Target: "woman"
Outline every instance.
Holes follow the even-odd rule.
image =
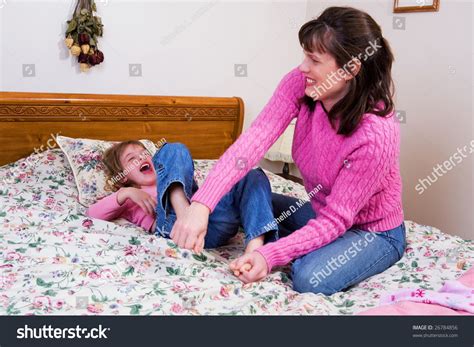
[[[273,194],[274,216],[295,206],[298,210],[279,224],[280,239],[242,256],[231,263],[231,268],[245,283],[261,280],[276,266],[283,265],[295,260],[292,266],[293,285],[295,290],[329,295],[347,288],[390,267],[402,257],[406,245],[401,196],[401,179],[399,169],[399,124],[394,116],[393,85],[391,74],[393,55],[387,41],[383,38],[380,27],[367,13],[349,7],[332,7],[325,10],[318,18],[303,25],[299,32],[299,40],[305,55],[302,64],[283,78],[269,102],[248,130],[224,153],[192,200],[183,218],[176,223],[171,235],[179,246],[200,251],[206,231],[208,216],[222,196],[261,159],[269,148],[283,132],[293,118],[297,118],[292,150],[294,160],[302,175],[311,202],[299,208],[294,198]],[[242,158],[247,162],[246,169],[241,166]]]

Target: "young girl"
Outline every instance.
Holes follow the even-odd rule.
[[[148,231],[169,238],[174,223],[181,218],[193,194],[198,188],[194,178],[194,170],[193,161],[187,148],[181,143],[165,143],[152,158],[140,141],[127,141],[116,144],[105,152],[103,161],[108,171],[108,180],[115,192],[92,205],[86,212],[89,217],[107,220],[124,218]],[[268,228],[273,221],[270,184],[262,169],[254,169],[238,182],[219,202],[209,218],[208,232],[197,250],[203,247],[214,248],[224,244],[237,233],[241,225],[245,233],[246,252],[250,252],[264,244],[264,242],[277,239],[277,232]]]
[[[311,201],[299,209],[294,198],[274,194],[273,203],[276,217],[293,206],[298,209],[279,224],[280,240],[267,244],[231,263],[231,267],[243,282],[251,282],[263,279],[274,267],[292,262],[292,276],[294,289],[301,292],[321,293],[329,295],[345,289],[389,268],[403,256],[405,243],[399,162],[399,124],[394,115],[391,71],[393,56],[388,43],[382,35],[380,27],[367,13],[348,7],[329,7],[317,18],[303,25],[299,32],[299,40],[304,52],[303,63],[283,78],[267,105],[251,126],[223,155],[194,196],[181,221],[175,225],[174,235],[181,245],[185,234],[186,246],[193,247],[205,231],[209,211],[213,210],[219,200],[246,172],[234,169],[233,160],[236,156],[246,157],[250,166],[258,162],[287,126],[293,118],[297,118],[292,150],[294,160],[301,173]]]

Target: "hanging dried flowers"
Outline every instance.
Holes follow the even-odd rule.
[[[98,37],[102,37],[103,33],[103,25],[100,17],[93,15],[97,10],[94,0],[77,0],[77,2],[73,16],[71,20],[67,21],[68,27],[67,27],[65,43],[70,51],[71,55],[78,57],[78,61],[82,72],[88,71],[90,67],[100,64],[104,61],[104,54],[98,48]]]

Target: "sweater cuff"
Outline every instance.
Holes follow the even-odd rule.
[[[202,186],[193,196],[192,195],[191,202],[198,202],[205,205],[209,208],[211,213],[213,212],[220,199],[219,196],[218,192],[214,191],[210,191],[210,189],[202,189],[206,187]]]
[[[276,244],[276,242],[272,242],[258,248],[258,249],[255,250],[260,253],[265,259],[267,264],[268,272],[269,273],[272,271],[273,267],[280,265],[285,265],[286,263],[283,259],[282,255],[280,253],[280,249]]]

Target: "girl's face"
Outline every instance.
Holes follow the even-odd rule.
[[[156,175],[149,152],[141,146],[132,144],[127,146],[120,156],[120,162],[125,174],[126,172],[125,178],[128,183],[132,183],[139,186],[151,186],[156,184]]]
[[[312,52],[304,51],[305,56],[303,61],[299,67],[300,71],[306,76],[306,83],[305,94],[313,99],[322,101],[327,108],[330,105],[326,105],[325,101],[332,106],[345,95],[348,89],[348,85],[346,81],[353,77],[343,69],[338,66],[333,56],[328,53]]]

